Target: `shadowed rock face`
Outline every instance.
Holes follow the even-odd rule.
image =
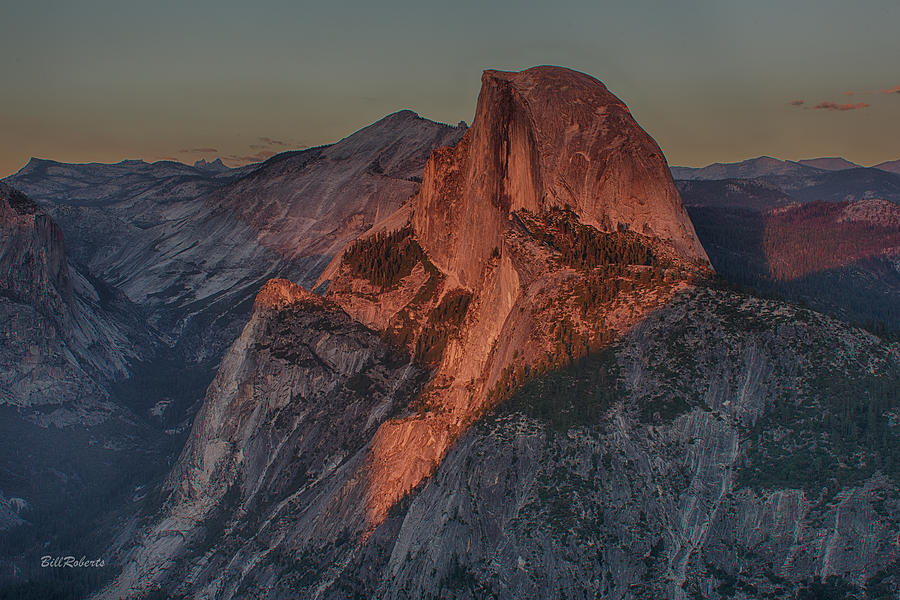
[[[571,207],[584,223],[605,231],[614,231],[620,223],[641,234],[658,238],[687,260],[709,262],[678,196],[662,152],[650,136],[636,123],[625,105],[600,82],[585,74],[558,67],[536,67],[519,73],[485,71],[474,124],[460,145],[435,152],[428,164],[412,222],[421,244],[438,267],[457,276],[464,286],[477,285],[481,266],[499,245],[511,213],[522,208],[534,212],[553,207]]]
[[[138,322],[140,317],[134,307],[106,286],[90,280],[69,265],[61,229],[42,208],[23,194],[0,182],[0,315],[4,329],[0,337],[0,381],[3,391],[0,405],[28,406],[49,404],[57,405],[76,400],[94,408],[105,396],[104,385],[126,375],[128,362],[148,352],[150,345],[146,329]]]
[[[0,284],[7,293],[16,295],[24,301],[41,305],[45,313],[54,310],[47,295],[55,292],[70,302],[72,294],[72,284],[64,249],[62,234],[56,223],[35,203],[23,194],[0,182],[0,225],[3,235],[0,251]]]
[[[336,537],[354,541],[365,526],[364,502],[366,459],[376,427],[405,404],[425,373],[405,355],[385,345],[376,333],[349,318],[339,307],[285,280],[272,280],[258,294],[250,320],[226,355],[193,426],[191,435],[165,486],[170,491],[163,518],[138,535],[136,555],[117,582],[100,596],[111,598],[139,597],[154,586],[173,589],[172,582],[180,582],[179,593],[190,597],[245,596],[237,573],[260,560],[242,544],[251,529],[263,545],[274,544],[275,538],[285,541],[282,520],[304,522],[300,545],[324,546],[316,561],[335,557],[328,548]],[[228,550],[219,545],[223,535],[231,539]],[[229,522],[239,526],[243,533],[225,527]],[[198,562],[198,553],[214,550]],[[226,572],[234,585],[220,578]]]
[[[256,230],[259,243],[286,258],[333,255],[352,239],[396,210],[417,191],[425,160],[434,148],[457,142],[465,131],[465,127],[453,127],[421,118],[414,112],[407,110],[392,114],[332,145],[268,161],[257,172],[230,185],[214,196],[212,203],[226,207]]]

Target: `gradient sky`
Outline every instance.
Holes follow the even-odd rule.
[[[0,50],[0,177],[16,171],[32,156],[71,162],[114,162],[127,158],[192,160],[221,156],[232,165],[286,149],[332,142],[398,109],[409,108],[426,117],[446,122],[471,121],[483,68],[518,70],[539,64],[559,64],[597,77],[626,102],[638,120],[660,144],[671,164],[702,165],[716,161],[735,161],[764,154],[790,159],[840,155],[865,165],[900,158],[900,93],[879,92],[900,86],[900,3],[896,0],[708,0],[556,1],[539,3],[478,1],[280,2],[104,2],[85,0],[78,2],[21,2],[4,4]]]

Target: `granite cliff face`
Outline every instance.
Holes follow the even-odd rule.
[[[0,182],[0,305],[4,323],[0,356],[3,366],[1,374],[3,395],[0,404],[22,407],[37,405],[60,405],[76,401],[95,406],[106,398],[105,388],[108,384],[127,375],[127,363],[149,353],[152,347],[149,332],[141,327],[139,310],[100,282],[93,281],[69,265],[61,229],[44,210],[26,196]]]
[[[373,451],[375,465],[369,497],[370,524],[377,525],[395,503],[434,469],[455,439],[494,402],[520,383],[533,368],[540,371],[607,342],[667,300],[685,281],[707,269],[708,261],[682,205],[658,146],[634,121],[626,107],[597,80],[561,67],[539,67],[518,73],[485,71],[473,126],[456,146],[436,150],[427,163],[421,191],[411,202],[410,226],[398,233],[373,235],[344,253],[344,266],[329,288],[329,296],[354,317],[414,350],[435,367],[435,377],[423,394],[424,414],[385,423],[376,436]],[[397,281],[376,281],[369,263],[385,252],[387,264],[417,263]],[[606,304],[578,301],[608,293]],[[616,292],[627,285],[632,294]]]
[[[900,546],[896,543],[900,497],[896,452],[900,428],[900,347],[805,309],[702,286],[685,290],[609,347],[530,381],[462,434],[430,476],[371,529],[367,499],[378,427],[416,411],[415,397],[423,372],[328,302],[282,283],[272,283],[211,387],[189,443],[169,479],[170,499],[126,555],[124,573],[98,597],[323,598],[537,598],[673,598],[795,597],[814,593],[863,598],[899,591]]]
[[[413,225],[420,243],[435,265],[469,287],[480,283],[481,269],[495,248],[501,246],[512,214],[523,209],[536,214],[553,208],[571,207],[582,223],[610,233],[620,225],[665,243],[683,258],[703,263],[707,260],[676,190],[661,150],[633,119],[626,106],[597,80],[584,74],[556,67],[538,67],[519,73],[485,71],[473,126],[461,144],[437,152],[427,165],[423,188],[416,203]]]
[[[28,594],[29,580],[46,594],[46,574],[34,553],[44,545],[84,552],[105,551],[156,486],[176,458],[222,356],[247,322],[257,293],[267,280],[278,275],[311,285],[338,248],[408,200],[420,183],[426,157],[435,145],[456,140],[466,128],[437,124],[403,110],[331,146],[281,154],[264,163],[231,170],[216,162],[190,166],[172,162],[125,161],[115,164],[67,164],[35,159],[7,181],[27,191],[36,202],[26,201],[3,185],[0,231],[0,424],[0,494],[22,499],[29,509],[13,520],[5,509],[0,517],[16,525],[0,532],[0,594]],[[99,576],[71,575],[81,586],[95,586]]]
[[[136,553],[116,583],[101,595],[112,598],[139,596],[160,587],[177,596],[242,596],[240,574],[268,562],[278,542],[314,547],[339,539],[352,543],[364,526],[365,463],[372,436],[380,424],[403,407],[425,373],[403,353],[388,347],[378,335],[348,317],[339,307],[285,280],[270,280],[258,295],[249,323],[226,355],[196,420],[189,440],[165,486],[168,498],[161,514],[165,516],[138,536]],[[294,532],[305,540],[289,542],[279,522],[303,520],[303,528]],[[219,544],[228,538],[227,548]]]
[[[395,211],[418,190],[425,162],[433,149],[456,143],[465,132],[465,126],[453,127],[423,119],[410,110],[392,114],[332,145],[272,159],[261,169],[222,190],[212,201],[226,207],[256,230],[259,243],[287,258],[311,256],[332,257],[351,240]]]

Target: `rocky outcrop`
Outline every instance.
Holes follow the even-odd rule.
[[[69,265],[61,230],[47,213],[23,194],[0,182],[0,310],[4,324],[0,349],[1,375],[3,394],[0,404],[27,407],[33,405],[60,405],[75,401],[96,405],[105,398],[107,384],[128,375],[128,363],[147,354],[152,346],[149,333],[140,325],[140,313],[113,290],[84,276]]]
[[[271,159],[259,170],[222,190],[212,201],[227,207],[255,230],[260,244],[287,258],[310,256],[332,256],[351,240],[395,211],[418,190],[426,160],[434,148],[456,143],[465,132],[465,127],[453,127],[423,119],[410,110],[392,114],[332,145]]]
[[[190,166],[172,162],[125,161],[115,164],[68,164],[36,159],[8,180],[28,191],[39,205],[11,193],[2,208],[0,327],[0,488],[34,506],[0,542],[0,590],[11,577],[16,586],[31,579],[45,591],[46,573],[30,551],[42,546],[87,552],[108,552],[121,524],[115,521],[155,497],[160,478],[171,468],[222,355],[247,322],[258,291],[273,276],[311,284],[334,251],[369,226],[373,219],[402,205],[417,188],[427,155],[435,144],[455,141],[466,128],[436,124],[404,110],[332,146],[280,154],[265,163],[230,170],[215,162]],[[272,295],[271,307],[290,300],[287,283]],[[278,231],[291,249],[269,242]]]
[[[440,269],[455,276],[463,286],[474,287],[480,283],[481,268],[496,247],[501,246],[512,213],[522,209],[536,213],[552,208],[571,207],[582,222],[603,231],[614,231],[621,225],[669,244],[681,258],[703,262],[707,259],[683,208],[659,146],[636,123],[625,105],[594,78],[559,67],[538,67],[518,73],[485,71],[473,125],[462,144],[437,152],[428,164],[422,190],[416,203],[413,225],[422,246]]]
[[[280,276],[310,287],[335,253],[376,221],[398,209],[417,190],[427,156],[435,147],[457,141],[466,129],[422,119],[410,111],[400,111],[332,145],[279,154],[260,164],[225,171],[170,162],[123,161],[114,165],[71,165],[36,159],[7,180],[44,204],[63,229],[75,260],[96,277],[122,290],[131,300],[147,308],[152,322],[166,337],[167,344],[179,344],[179,354],[189,362],[217,361],[245,325],[254,298],[267,279]]]
[[[795,597],[799,590],[900,590],[896,577],[900,548],[895,541],[899,480],[862,463],[872,458],[872,451],[853,448],[869,458],[841,467],[840,439],[822,424],[842,400],[815,380],[830,369],[857,383],[868,368],[879,381],[890,387],[900,373],[897,347],[806,311],[717,291],[691,291],[643,322],[615,350],[528,386],[464,436],[396,521],[383,526],[392,533],[378,574],[368,575],[363,550],[354,551],[344,581],[363,581],[367,597],[748,598],[773,593],[777,597]],[[335,584],[317,597],[339,598],[354,588]],[[807,463],[808,453],[822,452],[819,472]],[[885,416],[900,408],[893,392]],[[857,360],[869,361],[864,369],[846,368]],[[785,444],[785,439],[808,439],[810,444]]]
[[[276,539],[286,541],[283,522],[303,521],[301,546],[317,547],[339,537],[346,540],[358,538],[365,525],[364,502],[366,456],[377,426],[402,408],[422,380],[423,371],[402,354],[386,346],[375,333],[350,319],[340,308],[284,280],[270,281],[257,297],[251,319],[225,357],[194,424],[189,440],[166,484],[169,496],[161,519],[138,538],[134,556],[119,581],[101,596],[113,598],[131,597],[159,587],[188,595],[242,595],[240,574],[265,563]],[[227,548],[219,545],[228,538]]]
[[[344,254],[345,266],[329,285],[329,296],[355,318],[410,347],[436,366],[433,381],[423,395],[425,413],[384,424],[374,439],[369,508],[372,525],[380,523],[389,509],[433,470],[455,439],[496,399],[518,384],[526,372],[565,360],[620,333],[667,300],[685,279],[708,268],[708,261],[682,205],[658,146],[635,122],[625,106],[596,79],[563,68],[539,67],[518,73],[485,71],[473,126],[456,146],[436,150],[427,163],[421,190],[410,204],[409,242],[390,235],[369,238],[378,248],[372,254],[397,252],[388,262],[400,263],[419,251],[423,259],[401,282],[366,282],[364,249],[359,245]],[[598,288],[623,276],[635,294],[623,294],[602,308],[576,308],[577,298],[603,294]],[[452,299],[467,296],[458,325],[435,322]],[[606,251],[621,244],[642,246],[656,258],[639,259]],[[560,337],[574,336],[576,349],[560,347]],[[588,291],[577,282],[584,276],[597,284]],[[603,270],[614,264],[623,269],[614,275]],[[662,283],[663,264],[669,271],[668,281]]]

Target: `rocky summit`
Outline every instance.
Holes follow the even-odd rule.
[[[459,145],[435,153],[429,161],[412,224],[423,247],[437,266],[457,277],[462,285],[473,286],[480,282],[481,268],[496,247],[501,246],[512,215],[521,210],[537,213],[552,209],[571,209],[582,223],[608,233],[621,226],[663,242],[685,259],[706,263],[706,256],[680,200],[659,146],[634,120],[626,106],[599,81],[584,74],[557,67],[538,67],[518,73],[485,71],[473,126]]]

